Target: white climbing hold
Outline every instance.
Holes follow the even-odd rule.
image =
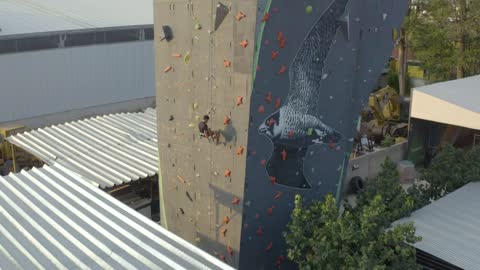
[[[324,73],[324,75],[323,73],[321,79],[323,80],[327,79],[328,75],[328,73]]]
[[[387,13],[383,13],[382,15],[383,17],[383,21],[385,21],[387,19],[388,15]]]
[[[333,100],[335,98],[333,96],[329,96],[330,100]]]
[[[192,123],[191,122],[188,126],[189,128],[193,128],[195,125]]]

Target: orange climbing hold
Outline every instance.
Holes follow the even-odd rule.
[[[225,116],[224,121],[224,125],[226,125],[230,124],[230,118],[227,116]]]
[[[237,205],[239,204],[240,200],[239,198],[235,196],[233,200],[232,199],[232,204]]]
[[[230,256],[233,256],[233,249],[230,245],[229,247],[228,245],[227,250]]]
[[[237,96],[236,101],[236,105],[239,106],[243,104],[243,97],[239,96]]]
[[[242,19],[246,17],[246,13],[245,15],[244,13],[240,11],[240,12],[237,13],[236,18],[237,21],[241,21]]]
[[[256,232],[257,236],[262,236],[263,234],[263,230],[261,226],[259,226]]]
[[[273,244],[271,241],[267,246],[265,250],[267,252],[271,250],[273,246]]]
[[[172,57],[179,58],[183,57],[182,56],[182,54],[174,53],[176,54],[172,54]]]
[[[226,234],[228,230],[225,228],[224,227],[221,231],[222,236],[225,237],[226,237]]]
[[[227,216],[223,218],[225,219],[223,220],[225,224],[228,224],[230,220],[231,219]]]
[[[279,41],[279,46],[280,48],[284,48],[286,43],[286,39],[284,37],[283,39]]]
[[[275,60],[279,55],[279,51],[273,51],[271,55],[272,60]]]
[[[287,153],[285,149],[283,149],[283,151],[281,153],[281,158],[284,162],[287,158]]]
[[[265,98],[265,100],[267,103],[271,103],[272,99],[272,93],[270,92],[268,92]]]
[[[240,44],[243,48],[246,48],[248,45],[248,41],[247,40],[243,40]]]
[[[280,75],[284,73],[285,73],[285,72],[287,68],[285,65],[282,65],[280,69],[277,74]]]
[[[164,73],[167,73],[173,69],[173,67],[171,66],[169,66],[164,69]]]
[[[237,155],[243,155],[244,149],[242,146],[239,146],[237,149]]]
[[[275,101],[275,108],[277,109],[281,106],[281,102],[280,98],[277,97]]]
[[[265,109],[263,105],[260,105],[258,111],[260,113],[264,113],[265,111]]]
[[[225,177],[230,177],[232,172],[231,171],[230,169],[227,169],[224,174]]]
[[[272,206],[272,207],[267,209],[267,213],[270,217],[273,213],[274,206]]]
[[[277,35],[277,41],[279,42],[284,39],[284,37],[283,32],[278,32]]]
[[[274,197],[275,200],[279,199],[282,195],[282,192],[278,191],[277,191],[276,195]]]
[[[228,60],[224,60],[224,67],[227,68],[231,67],[231,61]]]
[[[276,184],[277,180],[275,176],[270,176],[270,182],[272,185]]]
[[[262,19],[262,22],[265,22],[269,20],[270,16],[271,15],[267,12],[266,12]]]
[[[332,149],[334,148],[334,145],[332,141],[330,141],[329,144],[329,148]]]

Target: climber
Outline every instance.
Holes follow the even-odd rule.
[[[202,136],[209,138],[211,137],[216,143],[219,143],[220,136],[220,132],[218,131],[213,131],[208,127],[207,122],[209,121],[209,117],[208,115],[204,115],[203,120],[198,125],[199,130]]]

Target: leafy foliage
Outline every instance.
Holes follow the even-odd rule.
[[[394,138],[388,134],[387,134],[382,141],[381,144],[382,147],[389,147],[395,144],[395,138]]]
[[[398,173],[394,163],[388,160],[383,165],[383,169],[377,180],[360,196],[356,207],[347,204],[341,214],[336,201],[332,195],[327,195],[324,202],[315,202],[306,207],[303,205],[301,197],[297,195],[295,199],[295,208],[285,236],[289,248],[288,257],[299,265],[301,269],[342,269],[346,270],[355,269],[417,269],[415,254],[415,249],[405,243],[413,243],[420,240],[415,234],[414,224],[405,224],[397,225],[391,228],[391,222],[408,214],[414,206],[399,184]]]
[[[476,0],[417,0],[411,9],[410,15],[406,21],[405,26],[407,30],[407,38],[408,46],[412,48],[418,58],[429,72],[432,80],[443,80],[455,78],[455,70],[458,78],[480,73],[480,1]]]

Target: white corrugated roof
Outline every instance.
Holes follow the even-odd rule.
[[[396,222],[397,223],[414,222],[416,229],[416,234],[422,237],[423,240],[413,245],[419,249],[446,261],[452,264],[467,270],[480,269],[480,183],[470,183],[440,199],[416,211],[409,217]]]
[[[123,113],[100,116],[30,131],[7,138],[12,143],[31,153],[46,163],[52,166],[59,164],[95,182],[101,187],[109,187],[154,175],[158,173],[158,154],[156,120],[156,110],[148,108],[145,112],[137,113]]]
[[[111,27],[153,24],[153,0],[79,0],[75,1],[59,0],[0,0],[0,36],[26,34],[46,32],[76,30]]]
[[[176,236],[99,189],[94,187],[66,168],[52,167],[45,167],[8,175],[0,178],[0,269],[177,269],[234,269]]]

